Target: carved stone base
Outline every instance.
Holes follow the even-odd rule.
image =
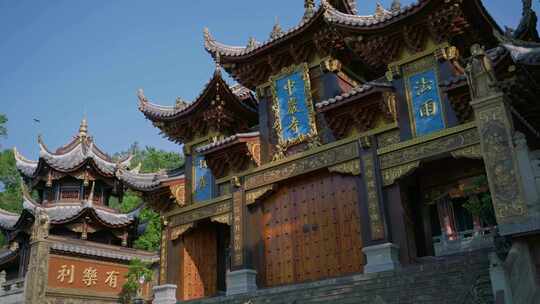
[[[176,292],[177,286],[173,284],[166,284],[164,285],[155,286],[153,287],[154,297],[153,304],[175,304],[177,303],[176,296]]]
[[[256,280],[256,276],[257,272],[251,269],[242,269],[244,270],[233,271],[227,272],[227,289],[226,294],[227,296],[231,295],[242,294],[253,292],[257,290]]]
[[[379,272],[396,270],[401,268],[399,260],[399,248],[397,245],[390,243],[386,243],[384,244],[371,246],[363,248],[363,251],[366,256],[367,260],[367,264],[364,268],[364,273],[374,273]]]

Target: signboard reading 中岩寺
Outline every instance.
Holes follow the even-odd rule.
[[[273,109],[275,120],[274,127],[279,139],[279,145],[283,150],[290,146],[312,138],[316,136],[316,129],[309,75],[307,64],[303,64],[299,66],[294,66],[284,69],[282,73],[271,78],[271,83],[273,102]]]

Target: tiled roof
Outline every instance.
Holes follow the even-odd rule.
[[[226,144],[231,143],[239,139],[257,137],[261,134],[257,131],[258,132],[242,133],[236,134],[211,143],[197,148],[196,151],[198,153],[202,153],[215,148],[222,146]]]
[[[156,262],[159,260],[159,256],[155,253],[132,249],[124,247],[120,248],[87,241],[67,239],[54,236],[49,236],[49,240],[51,241],[51,248],[52,250],[78,254],[89,256],[99,257],[124,261],[130,261],[134,259],[139,259],[145,262]]]
[[[43,211],[48,215],[49,219],[52,224],[59,224],[67,222],[80,216],[86,212],[90,212],[94,214],[98,220],[109,226],[117,227],[122,226],[126,226],[134,222],[142,209],[142,205],[128,213],[119,213],[115,210],[95,205],[88,201],[84,201],[72,203],[61,203],[50,206],[42,206],[34,201],[26,191],[23,191],[23,209],[33,215],[39,211]],[[20,215],[14,214],[0,209],[0,227],[4,229],[13,229],[19,221]]]
[[[27,159],[14,148],[14,154],[16,161],[16,165],[19,171],[24,175],[30,177],[34,176],[39,166],[39,162],[42,161],[56,170],[65,172],[73,170],[78,168],[86,162],[92,160],[93,162],[100,171],[108,175],[114,175],[115,171],[120,167],[129,167],[132,156],[129,156],[118,162],[114,162],[111,157],[106,154],[96,146],[92,137],[88,136],[85,133],[76,135],[72,141],[55,152],[51,152],[46,146],[40,136],[38,139],[40,150],[39,157],[39,161],[32,161]]]
[[[163,182],[174,179],[179,179],[184,177],[184,173],[182,169],[169,170],[165,171],[165,170],[155,173],[141,173],[131,170],[132,171],[120,169],[117,173],[117,177],[127,185],[132,188],[139,191],[151,191],[159,188]]]
[[[8,229],[14,226],[17,222],[20,216],[19,214],[14,213],[10,212],[0,209],[0,228],[4,229]]]
[[[520,64],[529,65],[533,65],[537,66],[540,65],[540,44],[537,43],[533,44],[519,46],[510,43],[506,43],[502,46],[511,54],[513,61]]]
[[[252,95],[250,90],[240,85],[236,85],[230,88],[223,79],[221,73],[221,69],[217,68],[212,78],[205,84],[203,89],[200,94],[196,98],[194,102],[189,103],[182,101],[173,106],[165,106],[156,104],[149,101],[144,95],[144,91],[141,89],[138,91],[139,109],[148,119],[173,119],[189,113],[205,100],[202,99],[207,93],[207,92],[216,82],[225,86],[241,101],[253,96]],[[242,102],[240,103],[254,111],[251,104],[246,104]]]
[[[358,28],[365,28],[367,29],[385,25],[388,23],[399,20],[423,7],[432,0],[418,0],[412,4],[402,7],[399,4],[389,11],[378,5],[375,14],[362,16],[354,14],[349,14],[342,12],[335,8],[326,0],[321,0],[321,4],[317,9],[310,17],[302,19],[299,24],[286,31],[275,32],[271,35],[269,40],[258,44],[248,43],[248,46],[230,46],[216,41],[206,27],[204,31],[204,44],[207,51],[215,55],[233,57],[245,56],[258,51],[272,44],[276,43],[294,35],[314,22],[319,18],[323,18],[325,22],[339,25],[352,26]]]
[[[322,109],[328,106],[347,101],[353,98],[359,98],[370,94],[376,92],[384,91],[393,90],[392,84],[387,82],[378,82],[369,82],[356,87],[349,91],[339,95],[323,101],[319,102],[315,105],[317,109]]]

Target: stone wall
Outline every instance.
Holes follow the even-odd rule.
[[[252,294],[196,300],[182,303],[203,304],[217,303],[238,304],[281,303],[286,304],[322,303],[343,304],[347,303],[364,304],[392,304],[396,303],[425,304],[456,303],[460,304],[487,303],[494,303],[489,275],[489,264],[487,251],[442,258],[432,258],[422,259],[421,263],[395,271],[372,274],[363,274],[302,284],[260,290]]]

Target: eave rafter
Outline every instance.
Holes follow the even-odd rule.
[[[310,11],[299,24],[287,31],[283,31],[276,25],[271,35],[271,39],[252,47],[228,46],[218,42],[205,29],[205,48],[215,58],[219,57],[225,69],[240,83],[252,89],[266,82],[270,74],[266,67],[270,65],[272,74],[291,64],[306,61],[316,53],[322,58],[329,55],[336,56],[347,62],[353,59],[363,63],[367,70],[380,74],[390,62],[395,61],[404,47],[413,53],[424,49],[429,36],[436,42],[455,42],[460,46],[466,48],[471,41],[461,41],[465,32],[481,37],[481,41],[486,42],[490,45],[495,42],[492,32],[500,30],[486,11],[479,0],[449,0],[445,1],[429,0],[420,0],[410,5],[402,7],[399,1],[394,1],[389,11],[379,4],[374,15],[359,16],[352,12],[356,10],[346,1],[321,0],[321,6],[316,9],[310,6]]]
[[[222,77],[219,65],[214,75],[194,102],[190,104],[183,102],[172,107],[161,106],[150,103],[143,93],[139,90],[139,110],[152,122],[154,126],[160,129],[162,134],[173,142],[180,143],[188,142],[197,134],[203,135],[213,131],[223,134],[233,134],[237,132],[247,131],[249,127],[255,124],[258,118],[257,111],[255,107],[256,103],[254,96],[250,93],[246,96],[245,90],[240,89],[236,90],[239,95],[235,94]]]

